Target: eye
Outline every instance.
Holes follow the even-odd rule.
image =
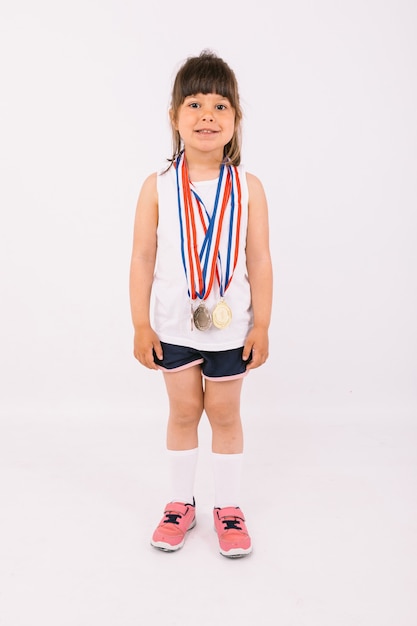
[[[222,104],[217,104],[216,107],[217,110],[226,110],[226,105]]]
[[[199,108],[200,107],[199,103],[195,102],[191,102],[190,104],[189,102],[189,107],[195,109]]]

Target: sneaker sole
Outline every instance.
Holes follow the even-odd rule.
[[[158,541],[160,542],[153,542],[151,539],[151,545],[155,548],[165,552],[174,552],[178,550],[184,546],[186,534],[181,542],[174,546],[166,542]],[[196,517],[192,522],[186,532],[188,532],[194,528],[196,524]]]
[[[245,557],[251,554],[252,552],[252,548],[250,548],[245,550],[243,549],[236,549],[228,551],[224,551],[220,549],[220,554],[225,557],[235,559]]]

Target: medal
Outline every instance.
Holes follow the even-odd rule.
[[[200,303],[198,307],[194,310],[193,317],[194,325],[198,330],[203,331],[207,330],[211,327],[212,323],[212,317],[209,310],[204,303]]]
[[[191,309],[191,330],[194,326],[199,330],[207,330],[213,325],[220,330],[231,324],[232,314],[230,307],[225,303],[223,298],[231,282],[238,261],[242,211],[241,200],[241,188],[238,167],[221,164],[213,210],[211,216],[189,179],[187,163],[183,151],[175,161],[179,218],[181,235],[181,256],[188,289],[188,294],[192,304],[197,298],[201,301],[195,310]],[[212,291],[216,282],[219,286],[220,300],[211,314],[205,303]]]
[[[230,308],[223,299],[216,305],[213,311],[212,315],[212,319],[213,323],[217,328],[222,329],[226,328],[230,323],[232,319],[232,312]]]

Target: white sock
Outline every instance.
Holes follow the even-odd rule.
[[[171,479],[171,494],[170,501],[174,502],[193,503],[194,493],[194,485],[198,454],[198,448],[187,450],[167,450],[168,460]]]
[[[221,508],[230,506],[234,507],[239,506],[240,500],[240,494],[241,478],[243,463],[243,453],[231,454],[222,454],[213,452],[212,457],[214,480],[214,495],[215,499],[214,506]]]

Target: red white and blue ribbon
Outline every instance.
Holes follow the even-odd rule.
[[[177,158],[175,165],[176,169],[177,192],[181,238],[181,254],[188,287],[188,293],[192,300],[198,299],[205,300],[211,294],[215,280],[219,283],[220,296],[223,297],[231,282],[238,258],[239,250],[241,219],[241,186],[237,167],[227,164],[221,165],[213,212],[209,214],[189,179],[188,169],[184,151]],[[226,237],[222,237],[223,229],[228,229]]]

